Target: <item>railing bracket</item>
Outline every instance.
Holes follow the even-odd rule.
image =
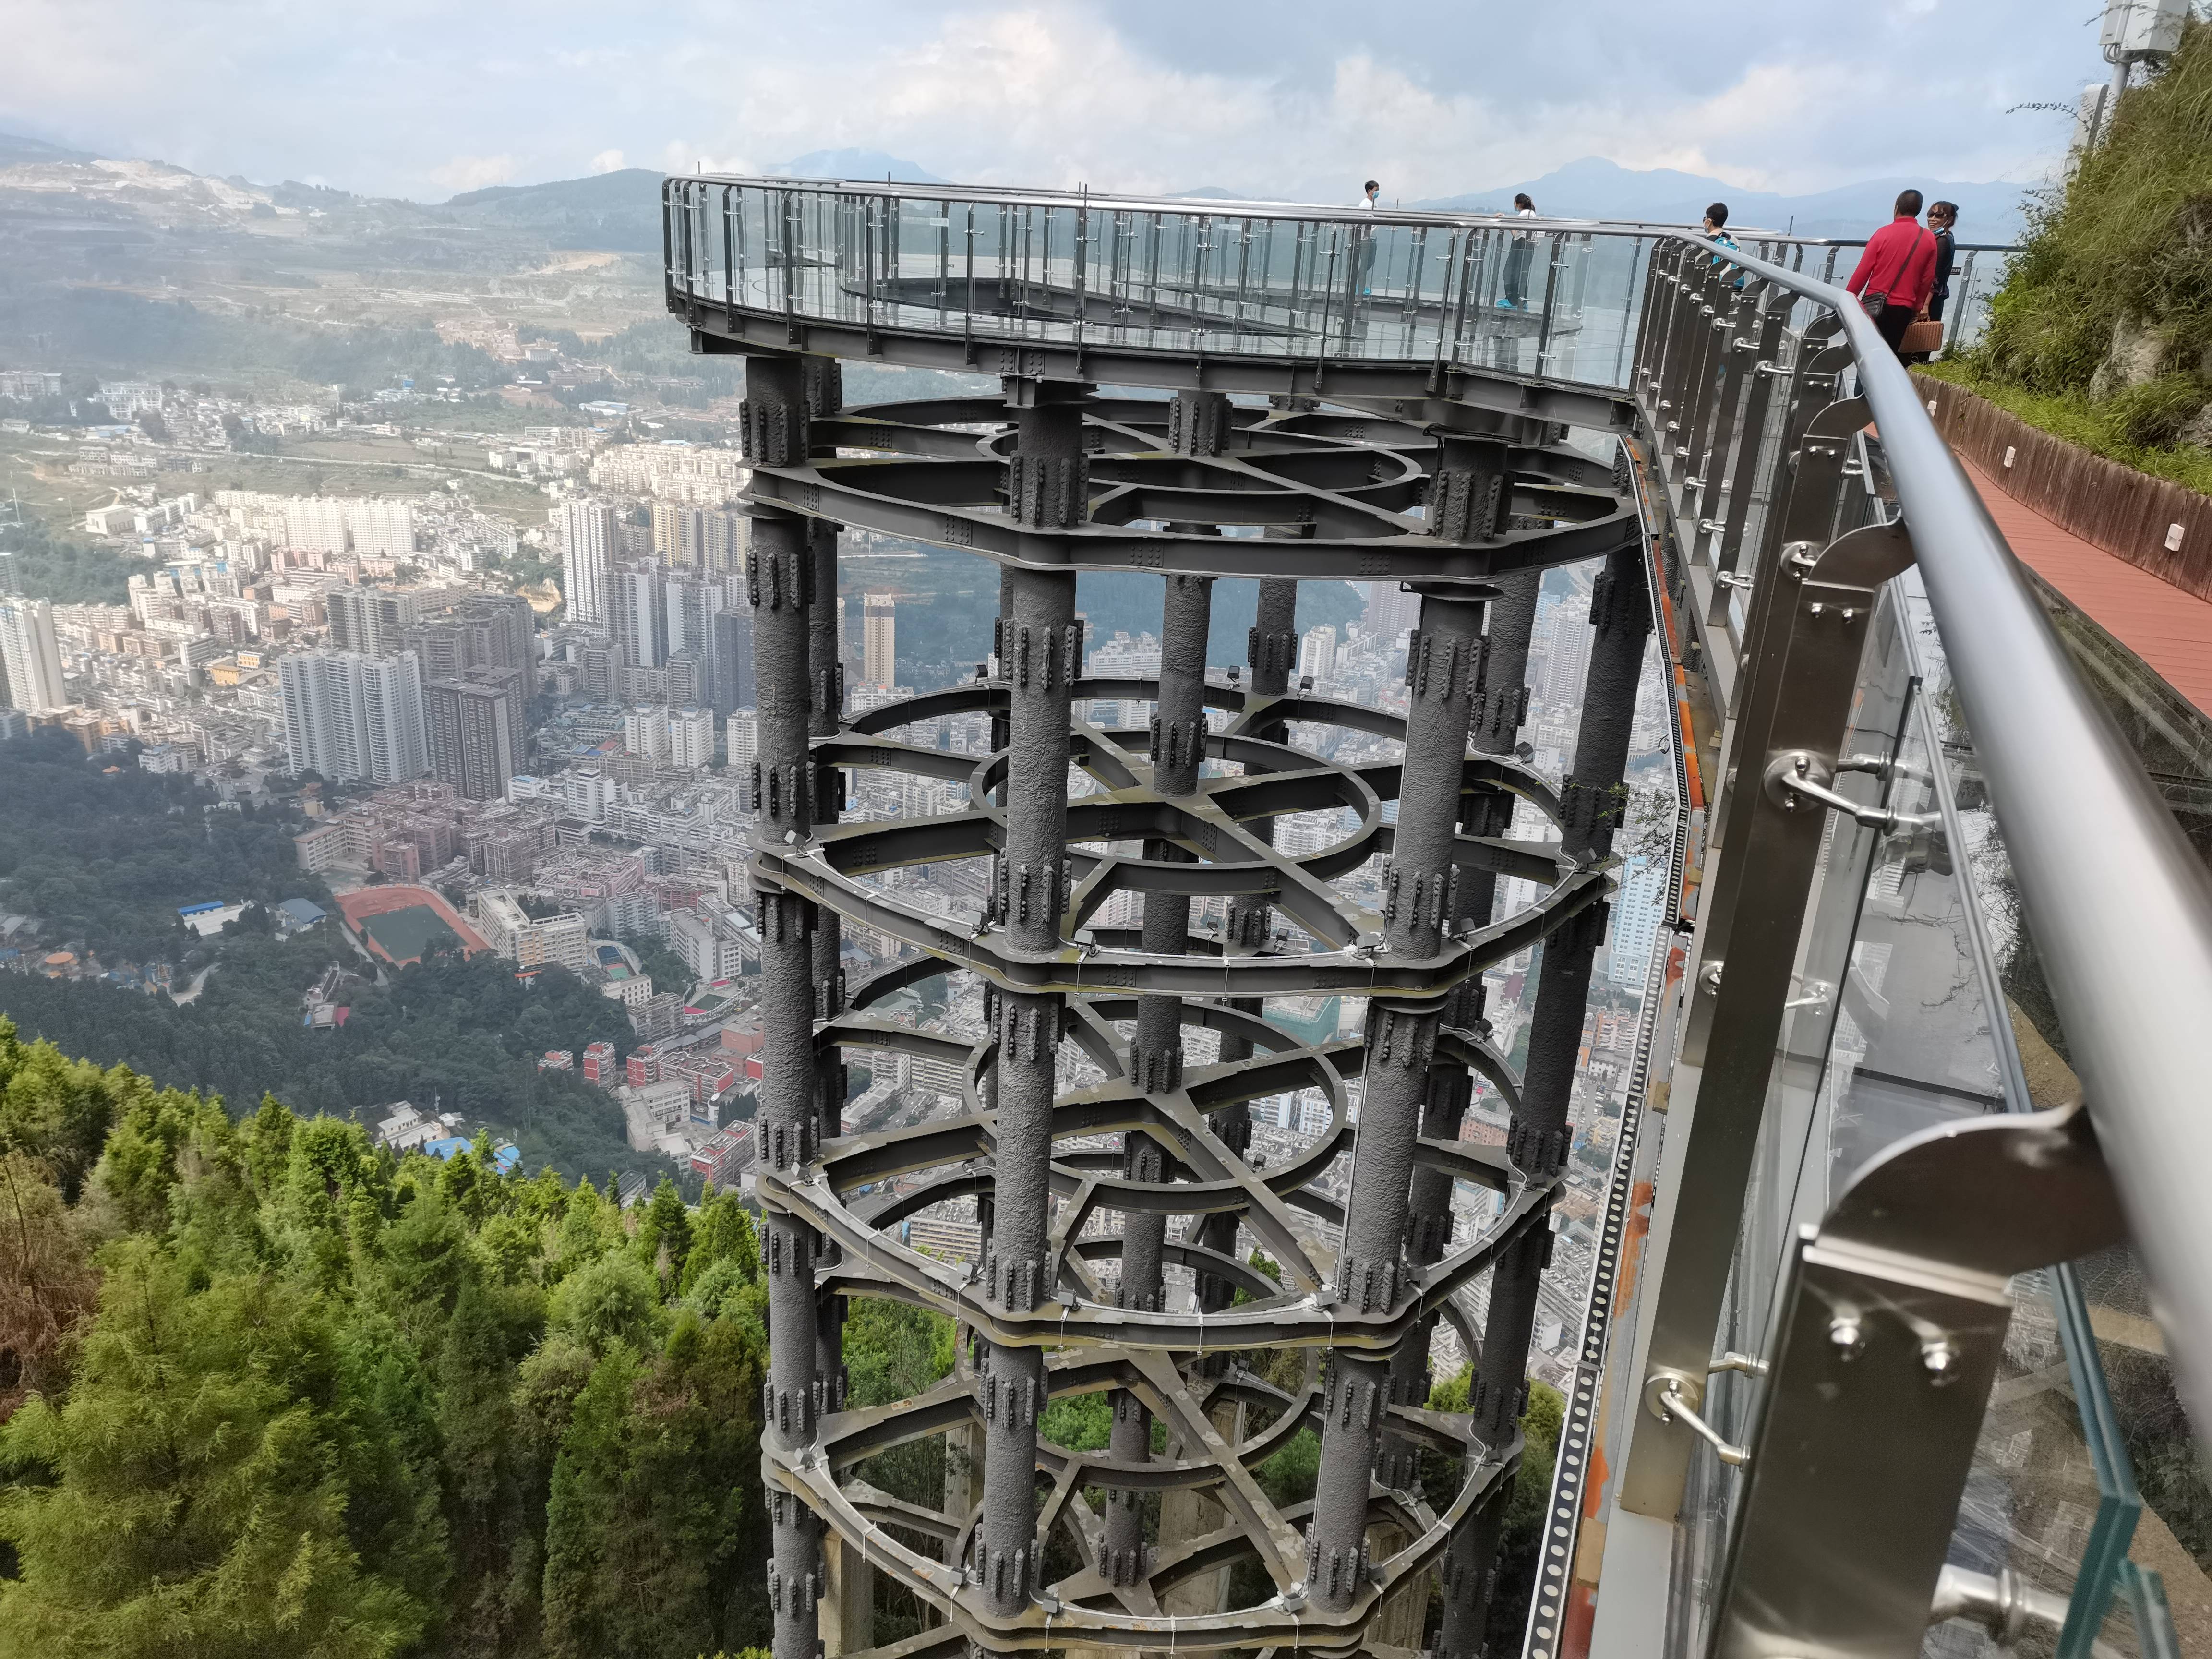
[[[1683,1391],[1691,1380],[1668,1371],[1654,1372],[1646,1382],[1644,1392],[1647,1407],[1661,1423],[1669,1423],[1678,1419],[1713,1447],[1716,1454],[1724,1464],[1739,1467],[1749,1462],[1750,1449],[1727,1441],[1698,1414]]]
[[[1796,811],[1808,802],[1842,812],[1861,824],[1889,835],[1905,828],[1917,828],[1938,822],[1933,816],[1909,814],[1855,802],[1832,789],[1833,768],[1808,750],[1789,750],[1776,755],[1765,769],[1765,785],[1767,796],[1786,810]]]

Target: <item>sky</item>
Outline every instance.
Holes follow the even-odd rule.
[[[817,149],[878,149],[958,182],[1158,192],[1213,185],[1280,199],[1347,201],[1370,174],[1390,199],[1414,200],[1516,183],[1583,156],[1711,174],[1743,188],[1805,192],[1881,175],[2033,184],[2047,172],[2071,130],[2068,117],[2012,106],[2070,100],[2099,78],[2094,0],[1570,0],[1506,5],[1485,1],[1067,0],[1042,4],[674,0],[631,7],[593,0],[387,0],[343,7],[306,0],[7,0],[13,74],[0,87],[0,131],[267,183],[287,178],[427,201],[495,184],[538,182],[627,166],[669,171],[763,169]]]

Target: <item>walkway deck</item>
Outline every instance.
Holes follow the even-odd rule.
[[[2139,656],[2158,675],[2202,712],[2212,716],[2212,603],[2195,597],[2090,544],[2011,497],[1990,477],[1961,457],[1961,463],[2014,552],[2094,621]]]

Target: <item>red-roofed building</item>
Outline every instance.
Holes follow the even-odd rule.
[[[605,1041],[599,1041],[587,1045],[582,1054],[582,1073],[587,1081],[599,1087],[612,1087],[619,1079],[614,1044]]]

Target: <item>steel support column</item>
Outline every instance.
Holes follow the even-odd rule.
[[[1434,954],[1443,941],[1466,746],[1480,653],[1480,603],[1431,593],[1425,596],[1408,661],[1409,703],[1395,850],[1385,879],[1385,943],[1392,954],[1421,957]],[[1402,1285],[1409,1183],[1423,1099],[1440,1018],[1436,1006],[1390,1003],[1370,1003],[1364,1089],[1334,1294],[1340,1303],[1368,1310],[1394,1305]],[[1322,1607],[1343,1610],[1357,1598],[1367,1577],[1367,1500],[1381,1446],[1390,1383],[1389,1357],[1334,1351],[1323,1395],[1324,1432],[1307,1560],[1309,1594]]]
[[[1594,584],[1589,620],[1595,633],[1586,678],[1572,773],[1562,787],[1566,809],[1562,841],[1577,855],[1596,860],[1608,856],[1626,794],[1623,783],[1638,687],[1652,619],[1640,554],[1632,551],[1611,557]],[[1607,905],[1587,908],[1544,941],[1521,1100],[1510,1121],[1507,1148],[1515,1166],[1532,1182],[1552,1181],[1564,1167],[1571,1138],[1570,1110],[1595,949],[1606,938]],[[1482,1360],[1469,1394],[1473,1431],[1494,1455],[1512,1455],[1528,1396],[1527,1358],[1553,1234],[1532,1229],[1502,1255],[1493,1272]],[[1504,1510],[1495,1504],[1481,1512],[1449,1570],[1443,1654],[1455,1659],[1480,1651]]]
[[[1005,839],[996,896],[999,922],[1021,951],[1057,951],[1067,886],[1065,864],[1071,686],[1079,672],[1083,644],[1074,618],[1074,573],[1013,572],[1014,614],[1007,638],[1010,706]],[[994,1224],[986,1264],[985,1296],[1005,1310],[1028,1310],[1045,1299],[1052,1106],[1064,1007],[1059,996],[1006,994],[998,999],[999,1091],[994,1145]],[[984,1494],[975,1565],[988,1607],[1008,1616],[1027,1605],[1037,1571],[1035,1443],[1047,1400],[1041,1352],[1034,1347],[987,1345],[978,1382],[985,1427]],[[1079,521],[1086,502],[1080,398],[1064,387],[1018,384],[1012,389],[1020,407],[1017,447],[1008,465],[1009,497],[1018,522],[1059,526]]]
[[[815,568],[806,520],[771,509],[756,508],[747,596],[754,610],[759,727],[757,843],[765,854],[780,854],[811,836],[814,790],[809,747],[809,628]],[[762,947],[763,1085],[757,1133],[763,1161],[791,1176],[812,1160],[822,1139],[814,1044],[815,994],[811,938],[817,921],[814,904],[787,892],[763,890],[757,898]],[[828,1402],[822,1376],[816,1270],[821,1242],[813,1230],[779,1207],[765,1215],[771,1370],[764,1401],[769,1432],[790,1451],[812,1443]],[[816,1659],[822,1576],[821,1524],[811,1509],[786,1491],[771,1489],[773,1554],[768,1574],[775,1659]],[[806,420],[797,361],[757,359],[748,365],[745,422],[756,457],[786,465],[805,460]]]

